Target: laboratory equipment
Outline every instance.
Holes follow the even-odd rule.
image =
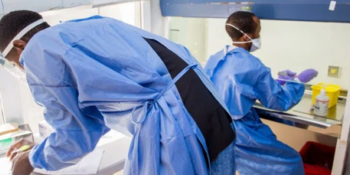
[[[319,72],[313,69],[308,69],[301,72],[301,73],[297,75],[296,73],[289,70],[285,70],[278,73],[278,79],[276,79],[280,84],[284,84],[286,82],[291,82],[304,84],[309,82],[316,77],[317,77],[318,73]],[[298,78],[295,80],[293,79]]]
[[[208,24],[216,24],[214,27],[210,25],[206,26],[208,30],[215,33],[210,33],[209,39],[213,42],[219,43],[218,36],[227,36],[224,30],[215,29],[218,24],[224,26],[224,20],[231,14],[236,11],[250,11],[257,15],[260,19],[268,19],[265,23],[278,23],[285,24],[289,21],[306,21],[304,22],[289,22],[292,24],[296,23],[309,25],[314,24],[319,27],[324,27],[332,31],[338,28],[331,25],[349,25],[340,23],[350,23],[350,0],[335,1],[323,0],[313,0],[309,1],[301,0],[282,1],[266,0],[254,0],[242,3],[242,1],[234,0],[226,0],[222,1],[210,0],[196,1],[198,0],[181,0],[177,1],[167,0],[160,0],[161,4],[162,15],[170,18],[171,20],[176,17],[189,18],[193,17],[198,18],[208,18]],[[336,152],[334,162],[334,166],[332,170],[332,174],[337,175],[341,175],[347,150],[350,122],[350,104],[345,102],[345,100],[340,101],[330,109],[327,118],[321,117],[315,117],[310,111],[312,100],[311,91],[307,91],[301,102],[293,109],[282,113],[279,111],[271,111],[256,104],[255,105],[259,114],[263,113],[269,116],[268,120],[287,119],[296,123],[294,127],[302,128],[323,135],[329,135],[333,137],[337,140]],[[270,33],[277,41],[281,38],[285,38],[285,36],[278,37],[278,34],[271,31],[277,31],[269,26]],[[218,46],[214,49],[209,48],[209,55],[222,46]],[[319,33],[313,37],[314,42],[318,42],[317,37],[323,34]],[[228,39],[223,41],[226,45],[232,42]],[[302,39],[297,41],[292,40],[298,45]],[[303,33],[305,29],[301,29],[298,33]],[[281,21],[275,21],[271,22],[271,20],[283,20]],[[313,46],[312,41],[308,45]],[[297,58],[296,61],[304,61]],[[318,62],[313,61],[315,66]],[[214,18],[225,18],[223,19],[212,19]],[[315,21],[320,23],[310,23]],[[345,95],[342,99],[347,99]],[[299,52],[299,49],[293,51]],[[332,48],[324,46],[328,49]],[[311,59],[310,57],[304,59]]]
[[[30,125],[22,125],[17,127],[20,129],[18,131],[6,134],[0,136],[0,155],[5,154],[13,143],[15,143],[20,140],[23,139],[27,140],[32,142],[34,138],[30,127],[28,126]]]
[[[316,77],[317,77],[318,73],[316,70],[312,69],[308,69],[301,72],[301,73],[297,75],[298,74],[289,70],[282,71],[278,73],[278,78],[276,79],[279,83],[283,85],[286,82],[291,82],[304,84],[309,82]],[[295,80],[293,79],[298,78]]]
[[[6,153],[9,149],[13,143],[13,139],[11,138],[0,138],[0,155],[2,155]]]
[[[0,136],[6,134],[18,131],[19,129],[17,124],[15,123],[9,123],[1,125],[0,126]]]
[[[280,76],[287,76],[287,78],[295,78],[296,74],[296,73],[289,70],[284,70],[286,71],[282,71],[277,74]],[[285,77],[279,77],[283,79]]]
[[[326,92],[326,94],[329,98],[329,105],[328,107],[330,108],[336,105],[338,101],[339,96],[341,87],[338,85],[326,83],[319,83],[317,84],[312,86],[312,104],[315,105],[316,103],[316,97],[320,94],[322,89],[324,88]]]
[[[283,85],[288,81],[293,81],[296,76],[296,73],[289,70],[285,70],[278,73],[278,79],[276,80],[279,84]]]
[[[304,166],[306,175],[329,175],[331,174],[331,170],[333,166],[333,162],[335,151],[335,147],[333,147],[318,143],[309,141],[303,146],[299,152],[303,159]]]
[[[314,111],[315,115],[323,117],[326,117],[328,113],[329,99],[329,98],[326,94],[325,85],[324,85],[319,95],[316,96],[315,104],[314,109]]]
[[[55,132],[54,128],[44,120],[44,121],[39,122],[38,125],[39,129],[39,133],[40,137],[44,139],[48,137],[51,133]]]

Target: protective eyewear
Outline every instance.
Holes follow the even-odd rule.
[[[43,19],[39,19],[26,27],[15,36],[10,42],[7,46],[1,54],[0,52],[0,64],[4,67],[8,69],[11,69],[16,66],[15,65],[7,60],[6,58],[12,49],[13,47],[13,42],[17,40],[19,40],[26,34],[31,30],[37,26],[45,22]]]

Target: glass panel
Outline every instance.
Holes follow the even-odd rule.
[[[350,23],[334,23],[312,22],[261,20],[262,29],[261,33],[262,43],[261,49],[252,54],[257,57],[268,67],[270,67],[274,78],[277,78],[278,72],[287,69],[299,73],[306,69],[313,68],[319,72],[318,76],[308,84],[307,89],[311,85],[323,82],[339,85],[342,87],[341,95],[346,97],[347,90],[350,88],[350,56],[350,31]],[[226,19],[171,17],[169,27],[169,39],[187,47],[194,56],[204,65],[211,55],[222,51],[226,45],[231,45],[232,41],[226,32],[225,27]],[[310,95],[305,95],[301,103],[291,110],[298,113],[307,113],[313,116],[313,112],[309,110],[312,105]],[[341,121],[344,113],[345,98],[338,100],[338,107],[334,107],[330,110],[331,116],[328,116],[330,120],[334,120]],[[338,77],[330,76],[329,73],[334,73],[336,70],[329,70],[330,66],[340,68]]]
[[[183,18],[171,18],[170,20],[169,33],[169,38],[173,41],[177,43],[181,44],[187,47],[195,58],[199,59],[198,60],[201,64],[205,64],[206,60],[206,37],[205,39],[206,31],[206,21],[205,19]]]
[[[322,82],[331,83],[339,85],[344,89],[348,90],[350,86],[349,80],[350,78],[350,48],[350,24],[346,23],[333,23],[311,22],[289,21],[283,21],[261,20],[262,26],[261,39],[262,37],[262,48],[254,53],[266,66],[271,68],[273,76],[277,78],[277,73],[282,70],[288,69],[296,72],[300,72],[309,68],[313,68],[319,71],[319,75],[309,84],[314,84]],[[205,63],[211,55],[223,49],[225,45],[231,45],[231,40],[226,32],[225,27],[226,19],[171,17],[169,27],[169,38],[174,41],[187,47],[191,52],[201,63]],[[340,67],[340,76],[337,78],[328,75],[330,66]]]

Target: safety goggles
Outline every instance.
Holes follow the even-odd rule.
[[[15,67],[15,65],[7,60],[6,58],[12,49],[13,47],[13,43],[15,40],[19,40],[26,34],[31,30],[37,26],[45,22],[43,19],[40,19],[32,23],[26,27],[15,36],[10,42],[7,46],[1,54],[0,52],[0,62],[1,66],[7,68],[7,69],[11,69]]]

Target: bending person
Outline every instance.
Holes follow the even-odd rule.
[[[28,175],[36,168],[50,170],[57,170],[75,164],[84,156],[93,150],[101,137],[111,129],[119,131],[132,137],[131,143],[123,174],[134,175],[147,175],[234,174],[234,145],[235,133],[231,126],[232,120],[225,108],[226,104],[220,102],[216,91],[195,59],[183,46],[114,19],[97,16],[70,21],[51,27],[46,23],[38,13],[29,11],[16,11],[3,16],[0,22],[0,49],[4,57],[3,61],[10,61],[24,71],[33,96],[37,102],[45,107],[45,119],[56,131],[29,151],[16,154],[12,151],[27,143],[21,142],[13,145],[6,155],[13,157],[13,175]]]

